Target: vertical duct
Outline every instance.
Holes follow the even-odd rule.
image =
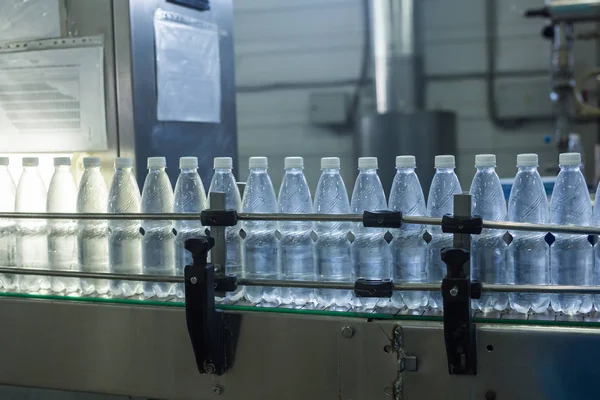
[[[417,5],[420,0],[371,0],[371,35],[373,42],[377,113],[381,114],[398,111],[408,112],[422,109],[424,105],[422,67],[422,42],[418,35],[418,9]]]

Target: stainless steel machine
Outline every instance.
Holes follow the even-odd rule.
[[[423,66],[423,45],[420,33],[419,18],[420,4],[419,0],[372,0],[370,4],[371,32],[374,66],[376,101],[376,111],[363,115],[355,135],[355,151],[357,156],[377,156],[379,160],[379,175],[386,190],[391,187],[395,169],[395,156],[405,154],[415,155],[417,162],[417,173],[423,186],[428,188],[434,173],[434,156],[441,154],[456,154],[456,116],[452,111],[424,110],[425,85]]]

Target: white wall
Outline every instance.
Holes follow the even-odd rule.
[[[314,188],[319,175],[319,158],[325,156],[341,157],[346,184],[351,187],[354,177],[351,133],[342,134],[309,125],[309,93],[319,90],[352,92],[352,85],[326,89],[302,88],[276,91],[266,90],[265,85],[292,82],[297,83],[354,81],[359,73],[362,37],[361,0],[236,0],[235,5],[235,41],[238,119],[240,178],[246,178],[247,158],[254,155],[270,156],[272,178],[278,186],[282,172],[283,158],[288,155],[304,156],[309,184]],[[553,134],[552,124],[527,125],[518,131],[508,132],[495,128],[488,119],[485,104],[485,82],[481,76],[486,71],[485,56],[485,0],[420,0],[424,13],[423,30],[425,42],[425,75],[436,79],[428,80],[426,96],[428,108],[454,109],[458,115],[458,172],[464,187],[468,188],[473,172],[474,154],[493,151],[498,157],[498,171],[501,176],[512,176],[515,171],[515,156],[521,152],[536,152],[540,154],[542,164],[554,165],[555,147],[544,143],[544,135]],[[498,46],[498,69],[499,73],[528,70],[546,70],[549,62],[549,45],[539,36],[543,21],[523,19],[523,9],[542,5],[542,0],[498,0],[499,41]],[[590,66],[595,58],[592,42],[584,50],[580,49],[577,64]],[[586,135],[586,143],[595,143],[594,127],[585,127],[593,133]],[[456,74],[475,76],[469,79],[456,80]],[[538,80],[547,81],[542,75]]]

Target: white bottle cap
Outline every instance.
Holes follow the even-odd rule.
[[[249,168],[268,168],[268,161],[267,157],[250,157],[249,160]]]
[[[36,157],[24,157],[22,160],[22,166],[26,166],[31,167],[40,165],[39,164],[39,159]]]
[[[196,157],[181,157],[179,161],[179,165],[180,169],[193,169],[198,168],[198,158]]]
[[[576,166],[582,165],[581,164],[581,157],[580,153],[563,153],[559,155],[559,165]]]
[[[0,165],[4,166],[8,166],[9,164],[9,157],[0,157]]]
[[[133,162],[132,158],[126,157],[118,157],[117,159],[116,157],[114,164],[115,168],[132,168],[133,164]]]
[[[478,167],[495,167],[496,165],[496,156],[493,154],[479,154],[475,156],[475,166]]]
[[[416,161],[415,156],[411,155],[407,155],[403,156],[397,156],[396,159],[396,167],[399,168],[415,168],[416,166]]]
[[[339,169],[340,167],[340,159],[337,157],[323,157],[325,158],[321,158],[321,169]]]
[[[54,166],[69,166],[71,165],[71,161],[70,157],[55,157],[54,160]]]
[[[166,167],[166,158],[164,157],[149,157],[147,160],[147,167],[150,168],[162,168]]]
[[[303,168],[304,166],[303,158],[301,157],[286,157],[284,161],[284,166],[286,169],[289,168]]]
[[[215,157],[214,160],[214,168],[217,169],[217,168],[224,169],[231,169],[233,166],[233,162],[231,157]]]
[[[358,165],[359,169],[374,169],[378,168],[378,159],[375,157],[360,157],[358,160]]]
[[[101,161],[99,157],[84,157],[83,159],[83,163],[84,167],[100,167],[101,163]]]
[[[455,157],[452,155],[439,155],[435,156],[435,165],[434,163],[435,168],[455,168]]]
[[[538,155],[534,153],[525,153],[523,154],[518,154],[517,157],[517,165],[520,166],[528,167],[533,166],[537,167],[538,165]]]

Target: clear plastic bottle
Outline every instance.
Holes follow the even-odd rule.
[[[214,174],[211,181],[209,192],[219,192],[225,194],[226,209],[235,210],[241,213],[242,207],[241,197],[236,182],[235,178],[232,172],[233,162],[230,157],[218,157],[214,159]],[[241,278],[243,261],[242,252],[243,241],[240,235],[241,225],[239,222],[236,226],[231,227],[227,227],[225,232],[226,238],[226,273],[235,275]],[[227,298],[232,301],[239,301],[243,296],[243,287],[240,285],[236,291],[227,293]],[[207,202],[210,203],[210,197]]]
[[[356,223],[353,229],[355,239],[351,246],[353,257],[355,276],[359,279],[391,279],[391,254],[389,246],[385,239],[386,229],[378,228],[365,228],[362,223]],[[351,213],[356,214],[361,214],[365,211],[387,210],[387,202],[381,182],[377,174],[378,160],[374,157],[361,157],[358,161],[359,173],[354,186],[351,201]],[[380,299],[373,298],[356,299],[355,303],[367,307],[374,307]]]
[[[109,273],[108,251],[108,224],[106,220],[78,220],[78,255],[79,267],[82,272]],[[100,170],[101,160],[97,157],[85,157],[83,160],[84,172],[80,181],[77,199],[77,213],[107,213],[107,207],[108,193],[104,179]],[[81,289],[84,295],[93,293],[106,294],[109,290],[109,279],[81,279]]]
[[[142,262],[144,274],[157,275],[175,275],[175,254],[174,245],[175,237],[172,222],[168,220],[142,220],[143,233],[142,246]],[[173,209],[173,190],[169,179],[166,173],[166,157],[149,157],[147,163],[149,171],[144,183],[142,194],[142,213],[171,213]],[[164,298],[172,294],[173,285],[169,283],[160,283],[144,282],[143,287],[143,296]]]
[[[11,268],[16,267],[16,237],[17,233],[15,220],[11,219],[0,219],[0,265]],[[9,157],[0,157],[0,190],[3,194],[0,197],[0,212],[15,212],[15,201],[16,189],[14,181],[8,169],[9,161]],[[7,290],[15,290],[18,286],[16,275],[12,274],[0,274],[0,288]]]
[[[48,241],[49,263],[51,269],[63,271],[78,271],[77,228],[77,222],[73,220],[48,220]],[[47,199],[47,212],[52,213],[75,213],[77,209],[77,189],[74,178],[71,172],[71,161],[69,157],[58,157],[54,159],[55,169],[49,185]],[[51,277],[51,291],[58,293],[64,292],[69,293],[78,291],[80,287],[80,279],[74,278]]]
[[[423,283],[427,282],[426,262],[427,258],[427,244],[424,239],[425,225],[405,224],[399,229],[392,231],[394,237],[390,245],[392,257],[392,276],[395,281],[406,283]],[[389,201],[389,209],[395,211],[401,211],[403,215],[414,216],[425,216],[427,211],[423,193],[419,180],[415,172],[416,161],[414,156],[396,156],[396,164],[397,172],[392,185]],[[391,300],[394,306],[400,308],[406,305],[410,309],[415,309],[426,306],[428,301],[428,292],[408,291],[406,292],[395,292]]]
[[[175,240],[175,271],[177,275],[183,275],[185,266],[192,264],[192,257],[190,252],[186,250],[184,246],[187,239],[201,236],[205,236],[204,228],[199,219],[200,212],[206,207],[206,195],[203,183],[197,171],[198,165],[198,161],[197,157],[180,157],[180,174],[176,183],[174,195],[174,213],[189,213],[194,214],[196,220],[180,221],[175,221],[175,229],[177,233]],[[175,284],[175,293],[178,298],[185,298],[185,293],[184,284]]]
[[[142,236],[140,232],[140,220],[109,220],[109,268],[111,273],[124,274],[142,274]],[[134,161],[130,158],[120,157],[115,159],[115,172],[110,187],[108,199],[108,213],[122,214],[127,213],[139,213],[141,208],[141,200],[140,191],[135,177],[132,171]],[[142,293],[142,282],[119,280],[111,280],[110,289],[113,295],[128,297]]]
[[[454,171],[455,167],[455,159],[453,155],[439,155],[435,157],[435,165],[436,171],[431,184],[427,204],[427,210],[428,216],[440,218],[447,214],[453,214],[454,200],[454,195],[462,193],[461,185]],[[440,226],[428,226],[428,231],[431,235],[431,239],[427,246],[427,265],[428,271],[427,278],[429,283],[440,283],[445,276],[447,270],[446,265],[441,259],[441,250],[446,247],[452,247],[453,243],[453,234],[443,233]],[[442,308],[443,304],[441,291],[430,291],[429,306],[433,308]]]
[[[316,222],[314,225],[317,238],[315,245],[317,275],[319,280],[324,281],[355,282],[353,267],[351,245],[348,236],[350,229],[349,223],[343,222]],[[340,173],[340,159],[336,157],[321,158],[321,165],[322,173],[317,186],[314,201],[314,212],[320,214],[350,214],[350,206],[347,190]],[[318,289],[316,295],[318,304],[327,307],[332,306],[343,307],[349,305],[352,300],[352,291],[346,290]]]
[[[473,179],[470,191],[472,198],[472,216],[481,216],[484,220],[499,221],[505,221],[507,214],[507,209],[503,191],[499,178],[495,171],[496,163],[496,156],[492,154],[481,154],[475,156],[475,166],[477,171]],[[489,229],[484,229],[480,235],[472,235],[471,242],[471,278],[485,284],[507,284],[506,255],[507,244],[504,240],[505,231]],[[473,306],[483,312],[500,311],[505,310],[508,306],[508,293],[483,293],[480,298],[472,302]]]
[[[538,163],[538,154],[518,154],[517,159],[518,170],[511,191],[508,204],[508,220],[521,223],[539,223],[544,224],[549,222],[549,212],[547,198],[542,181],[537,169]],[[545,239],[545,232],[531,232],[515,231],[510,233],[513,238],[506,250],[506,256],[509,283],[514,284],[537,285],[550,285],[549,255],[549,247]],[[538,313],[546,311],[550,303],[550,295],[544,294],[511,293],[509,297],[511,308],[521,313],[527,313],[531,310]]]
[[[560,172],[557,176],[550,203],[550,219],[552,224],[590,226],[592,215],[592,207],[584,177],[580,170],[581,158],[580,153],[562,153],[559,157]],[[593,249],[587,235],[559,234],[555,233],[555,242],[550,246],[551,274],[551,284],[558,285],[592,286],[593,282]],[[551,305],[554,310],[569,315],[580,313],[587,313],[592,309],[593,301],[592,295],[570,294],[551,295]]]
[[[314,255],[314,243],[311,237],[313,226],[311,221],[283,221],[278,224],[281,235],[279,242],[279,252],[282,278],[286,280],[297,280],[312,281],[316,279],[316,275]],[[279,212],[283,213],[302,214],[313,213],[313,205],[310,190],[303,172],[304,163],[302,157],[285,157],[285,172],[280,189],[278,198]],[[302,305],[314,301],[314,291],[309,289],[289,289],[283,288],[281,292],[282,303]]]
[[[275,234],[278,223],[270,221],[247,221],[243,223],[243,228],[246,234],[244,241],[245,264],[244,277],[250,279],[277,279],[280,274],[280,269],[278,264],[277,241]],[[271,180],[267,172],[268,162],[267,157],[250,157],[249,162],[250,172],[243,198],[243,213],[277,213],[277,201]],[[258,302],[264,299],[267,303],[278,304],[281,300],[279,296],[280,292],[278,288],[266,287],[245,287],[245,298],[252,302]]]
[[[18,265],[22,268],[43,269],[48,267],[48,255],[47,224],[46,220],[28,219],[18,219],[17,224],[18,232],[17,237]],[[23,170],[17,188],[15,203],[15,212],[46,212],[46,188],[38,168],[39,160],[35,157],[26,157],[22,159]],[[24,292],[36,292],[50,287],[50,280],[46,277],[20,275],[19,280],[20,290]]]

